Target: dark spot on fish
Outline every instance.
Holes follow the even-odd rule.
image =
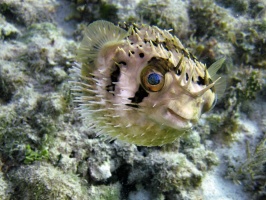
[[[185,49],[181,49],[181,53],[186,57],[190,59],[190,55],[189,54]]]
[[[136,92],[134,97],[127,98],[132,101],[130,102],[132,103],[141,103],[145,97],[146,97],[150,94],[147,92],[146,91],[141,85],[140,85],[137,91]]]
[[[181,75],[181,70],[179,68],[177,71],[177,75],[181,76],[179,75]]]
[[[144,53],[139,53],[140,58],[143,58],[144,57]]]
[[[197,59],[194,55],[190,53],[190,56],[191,58],[194,62],[198,60]]]
[[[158,46],[158,42],[154,41],[151,40],[152,44],[156,47]]]
[[[114,71],[112,72],[110,76],[111,82],[111,84],[106,86],[106,90],[109,92],[111,91],[115,91],[115,82],[118,82],[120,74],[120,69],[118,65],[115,65]]]
[[[187,81],[189,77],[187,73],[186,74],[186,81]]]
[[[130,57],[131,54],[135,54],[135,52],[133,51],[129,51],[128,56]]]
[[[120,69],[118,65],[115,65],[115,69],[114,70],[111,74],[111,82],[118,82],[118,81],[120,74]]]
[[[133,29],[132,34],[133,36],[133,32],[137,33],[137,29],[139,28],[137,24],[133,23],[132,26]]]
[[[198,79],[197,84],[200,85],[205,85],[205,82],[203,78],[199,76],[198,75]]]
[[[124,104],[127,106],[135,108],[139,108],[139,106],[135,104]]]
[[[163,47],[168,51],[170,49],[167,47],[167,43],[166,42],[162,42]]]
[[[126,65],[126,62],[122,61],[120,62],[119,63],[119,64]]]

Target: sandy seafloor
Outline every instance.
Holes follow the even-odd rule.
[[[135,1],[105,0],[56,0],[0,0],[0,200],[42,199],[113,200],[119,199],[142,200],[200,200],[261,200],[266,199],[266,149],[265,145],[266,107],[265,79],[266,59],[266,0],[260,0],[186,0],[161,1],[157,0]],[[226,61],[221,72],[227,79],[227,88],[225,93],[211,112],[203,115],[198,125],[184,137],[174,143],[160,147],[140,147],[118,141],[108,142],[103,140],[81,119],[76,111],[71,92],[71,68],[75,60],[76,50],[82,37],[81,33],[86,25],[98,19],[106,19],[116,24],[122,21],[151,24],[166,29],[170,29],[197,58],[208,66],[216,60],[225,56]]]

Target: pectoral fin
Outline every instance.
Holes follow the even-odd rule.
[[[218,99],[223,96],[224,92],[226,88],[226,80],[225,76],[221,76],[217,74],[218,71],[222,66],[225,60],[225,57],[223,57],[215,62],[208,68],[208,72],[210,76],[213,81],[217,80],[220,76],[221,78],[216,82],[214,88],[215,86],[215,92],[217,96]]]

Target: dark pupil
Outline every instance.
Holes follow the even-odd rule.
[[[161,77],[159,74],[155,73],[152,73],[148,75],[148,83],[151,85],[156,85],[160,83]]]

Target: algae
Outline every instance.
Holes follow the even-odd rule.
[[[262,198],[266,195],[265,190],[265,169],[264,171],[266,160],[266,140],[265,135],[258,143],[254,149],[250,149],[250,145],[248,141],[246,141],[246,156],[245,160],[240,161],[236,164],[233,164],[229,159],[228,164],[228,170],[226,176],[228,179],[232,179],[236,184],[243,184],[248,189],[246,190],[252,191],[256,190],[259,192],[255,193],[254,192],[253,198],[257,199]]]

